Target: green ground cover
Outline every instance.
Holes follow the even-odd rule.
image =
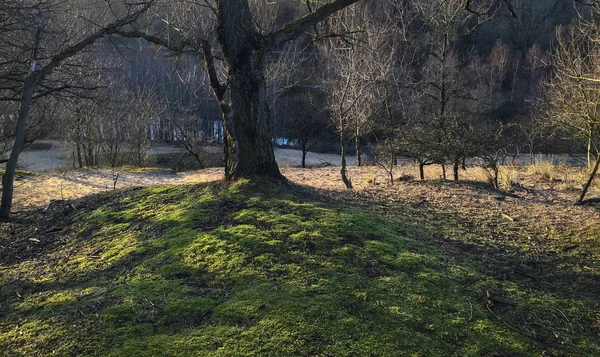
[[[310,190],[243,181],[226,188],[222,183],[129,189],[73,201],[45,216],[39,210],[2,227],[0,243],[5,248],[0,264],[0,354],[29,356],[69,355],[128,356],[600,356],[598,294],[583,292],[577,296],[550,292],[493,276],[470,260],[450,259],[430,240],[431,232],[399,218],[384,218],[371,212],[327,202]]]

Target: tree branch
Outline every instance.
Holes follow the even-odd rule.
[[[336,0],[328,4],[323,5],[299,19],[284,25],[283,27],[271,34],[263,37],[263,43],[265,47],[271,47],[279,45],[285,42],[293,40],[300,36],[307,29],[322,21],[331,15],[342,9],[361,0]]]
[[[78,54],[80,51],[93,44],[98,40],[108,35],[114,34],[124,26],[132,23],[148,10],[155,0],[150,0],[145,2],[143,7],[139,10],[130,14],[124,18],[120,19],[93,33],[82,40],[66,48],[55,56],[53,56],[49,63],[38,72],[33,72],[31,76],[35,76],[38,83],[46,77],[57,67],[61,65],[63,61]]]
[[[183,52],[185,48],[191,44],[191,41],[187,39],[183,39],[178,41],[174,44],[170,41],[166,39],[137,30],[130,30],[128,31],[118,30],[113,33],[126,38],[141,38],[149,42],[163,47],[174,53],[179,53]]]

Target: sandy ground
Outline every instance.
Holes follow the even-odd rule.
[[[302,154],[300,150],[276,148],[275,153],[276,159],[280,167],[301,167],[301,162]],[[334,165],[332,166],[340,165],[340,155],[334,154],[328,154],[308,152],[306,159],[306,165],[309,167],[316,167],[326,165]],[[356,161],[355,156],[348,155],[347,158],[348,165],[355,165]]]
[[[34,172],[47,172],[57,170],[74,168],[74,154],[68,146],[58,141],[48,140],[36,142],[39,143],[52,145],[51,150],[26,150],[21,153],[19,160],[19,168],[23,170]],[[300,150],[276,148],[275,153],[276,158],[280,167],[300,167],[302,154]],[[336,154],[327,154],[308,152],[306,160],[307,167],[334,166],[339,165],[340,161],[340,156]],[[546,158],[538,154],[536,158],[538,162],[548,160],[555,164],[561,165],[580,166],[585,165],[585,158],[580,155],[552,155]],[[184,149],[170,145],[156,145],[151,148],[147,154],[151,155],[173,153],[183,153]],[[523,154],[515,158],[506,158],[505,163],[529,164],[530,158],[528,154]],[[352,166],[356,164],[356,158],[352,155],[347,155],[348,166]],[[220,149],[215,147],[214,150],[220,151]]]
[[[53,145],[50,150],[26,150],[22,152],[19,158],[19,169],[32,172],[46,172],[58,170],[70,169],[74,168],[74,153],[64,144],[60,142],[51,140],[37,141],[37,143]],[[276,148],[275,153],[278,164],[282,167],[300,167],[302,154],[299,150]],[[335,154],[325,154],[309,152],[306,159],[306,166],[313,167],[327,165],[339,165],[340,160],[340,156]],[[184,153],[183,149],[178,147],[166,145],[158,145],[152,147],[147,154],[151,155],[173,153]],[[354,156],[349,155],[347,158],[348,165],[354,165],[356,161]]]
[[[48,205],[52,200],[71,199],[82,197],[86,195],[111,190],[115,187],[120,188],[136,186],[145,186],[170,184],[175,185],[218,180],[223,176],[222,169],[211,169],[188,173],[174,173],[170,170],[156,169],[151,169],[135,172],[120,170],[113,172],[108,169],[88,169],[59,172],[44,172],[33,175],[18,176],[15,183],[14,199],[13,204],[15,210],[19,210]],[[117,178],[115,186],[114,178]]]

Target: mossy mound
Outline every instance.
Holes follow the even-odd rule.
[[[600,355],[599,344],[572,324],[559,336],[529,336],[498,316],[506,312],[538,314],[550,308],[577,314],[584,310],[579,301],[567,301],[520,291],[513,285],[480,275],[475,267],[451,264],[418,232],[397,221],[384,219],[360,210],[330,205],[272,184],[243,181],[227,188],[221,184],[133,189],[112,193],[73,203],[77,210],[67,215],[68,226],[20,236],[24,244],[40,244],[44,247],[19,256],[5,256],[0,266],[0,349],[9,355],[40,356],[100,355],[106,356],[460,356]],[[493,315],[485,296],[486,289],[502,286],[519,304],[519,309],[496,302]],[[0,245],[11,239],[2,237]]]

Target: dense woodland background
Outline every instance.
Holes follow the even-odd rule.
[[[392,165],[398,156],[408,157],[421,164],[453,164],[455,178],[464,163],[476,158],[492,168],[499,159],[525,153],[594,153],[597,136],[590,128],[573,131],[568,123],[584,115],[579,110],[568,110],[568,119],[557,121],[560,102],[551,84],[557,80],[557,53],[566,48],[559,46],[561,36],[575,47],[586,46],[592,53],[590,27],[593,7],[569,0],[514,0],[509,7],[497,2],[480,2],[467,9],[463,0],[366,0],[340,11],[293,42],[283,44],[267,54],[268,99],[271,113],[274,144],[295,146],[307,150],[338,152],[355,152],[360,163]],[[204,2],[157,2],[132,26],[164,41],[159,46],[142,38],[106,37],[72,57],[44,80],[34,101],[28,125],[27,143],[42,137],[70,141],[76,166],[146,164],[146,153],[152,143],[175,143],[186,146],[202,168],[209,161],[206,146],[223,142],[222,114],[211,90],[199,43],[202,38],[214,44],[214,15]],[[0,64],[0,136],[4,155],[11,150],[20,90],[35,51],[40,64],[107,17],[107,6],[92,1],[42,2],[16,3],[4,1],[0,4],[2,60]],[[271,2],[251,1],[257,28],[265,34],[310,11],[318,3],[288,0]],[[219,78],[227,77],[215,44],[215,56]]]

